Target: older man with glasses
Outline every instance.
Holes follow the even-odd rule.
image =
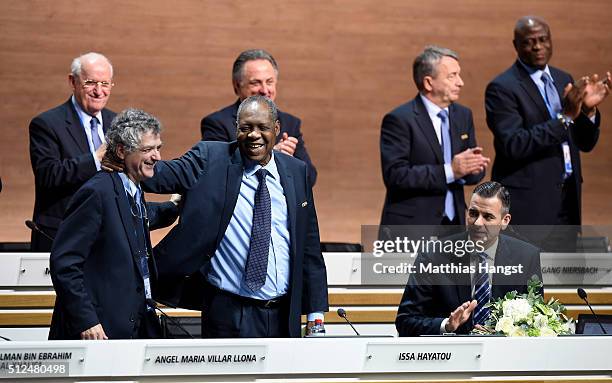
[[[109,60],[102,54],[91,52],[75,58],[72,62],[68,80],[73,95],[64,103],[35,117],[30,123],[29,132],[31,163],[35,179],[35,202],[33,219],[40,231],[32,231],[32,251],[49,251],[69,201],[78,188],[101,168],[100,162],[105,153],[104,134],[116,113],[106,109],[113,85],[113,67]]]

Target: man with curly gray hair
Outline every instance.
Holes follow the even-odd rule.
[[[161,124],[155,117],[141,110],[127,109],[116,116],[106,134],[108,150],[124,168],[123,172],[99,172],[79,189],[71,200],[53,246],[50,259],[52,281],[57,295],[49,336],[50,339],[102,339],[155,338],[161,335],[160,326],[151,303],[153,283],[157,275],[155,262],[151,255],[148,220],[152,213],[147,214],[140,182],[153,176],[155,163],[161,159]]]

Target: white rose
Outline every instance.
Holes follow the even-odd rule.
[[[531,306],[527,300],[523,298],[517,298],[517,299],[506,301],[504,301],[502,305],[503,315],[511,317],[513,320],[515,322],[526,319],[528,314],[531,312]]]
[[[548,325],[548,317],[544,315],[540,314],[538,314],[538,315],[534,317],[534,327],[536,328],[540,328],[547,327]]]
[[[519,326],[515,326],[509,334],[509,336],[514,337],[523,337],[527,336],[527,334],[525,330]]]
[[[541,328],[540,329],[540,336],[545,337],[554,337],[558,335],[551,329],[547,327],[543,327]]]
[[[509,334],[514,328],[514,326],[512,318],[507,316],[502,316],[504,317],[500,318],[495,327],[495,330],[503,332],[505,334]]]

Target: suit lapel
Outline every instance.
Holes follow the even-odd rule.
[[[102,115],[103,125],[102,123],[103,132],[106,133],[111,124],[113,117],[110,112],[106,109],[103,109],[102,111]]]
[[[224,203],[221,219],[221,223],[216,242],[216,248],[217,248],[222,239],[229,224],[232,215],[235,208],[240,190],[241,182],[243,171],[243,164],[239,149],[235,145],[231,145],[230,148],[235,149],[227,169],[226,180],[226,187]]]
[[[291,255],[296,254],[296,244],[294,239],[297,238],[296,233],[296,215],[297,201],[293,176],[286,167],[286,165],[280,155],[275,155],[275,160],[280,177],[280,181],[283,188],[286,200],[288,217],[289,219],[289,227],[291,247]],[[289,258],[293,261],[293,256]]]
[[[415,115],[415,119],[427,141],[431,147],[437,159],[438,163],[444,163],[442,149],[434,129],[433,124],[426,109],[424,104],[419,95],[417,95],[415,99],[415,106],[414,111]]]
[[[116,195],[116,202],[120,216],[131,251],[132,256],[137,266],[139,261],[137,258],[139,248],[136,239],[134,220],[130,208],[125,189],[121,180],[117,173],[111,173],[110,175],[113,182]],[[140,267],[137,267],[140,274]]]
[[[66,104],[65,128],[70,136],[71,136],[80,150],[84,153],[89,152],[89,147],[87,139],[83,126],[79,117],[72,103],[71,99],[69,99]]]
[[[236,128],[237,113],[240,103],[241,103],[239,99],[233,104],[233,106],[231,110],[232,114],[231,115],[231,125],[232,129],[230,129],[228,133],[230,138],[230,141],[235,141],[237,138],[237,126]]]
[[[471,273],[457,273],[451,274],[454,282],[458,305],[462,304],[467,301],[472,299],[471,286]],[[458,266],[469,267],[470,265],[470,256],[471,255],[467,254],[462,257],[458,257],[453,255],[451,259],[453,263]],[[453,240],[460,240],[465,241],[469,238],[467,232],[460,235],[452,236]]]
[[[546,120],[550,119],[550,114],[546,106],[545,101],[542,96],[536,85],[529,75],[525,68],[517,61],[515,64],[515,72],[520,84],[522,88],[529,97],[538,108],[543,116]]]

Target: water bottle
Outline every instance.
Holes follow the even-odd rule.
[[[310,336],[325,336],[325,328],[321,319],[315,319],[314,325],[311,327],[310,332]]]

